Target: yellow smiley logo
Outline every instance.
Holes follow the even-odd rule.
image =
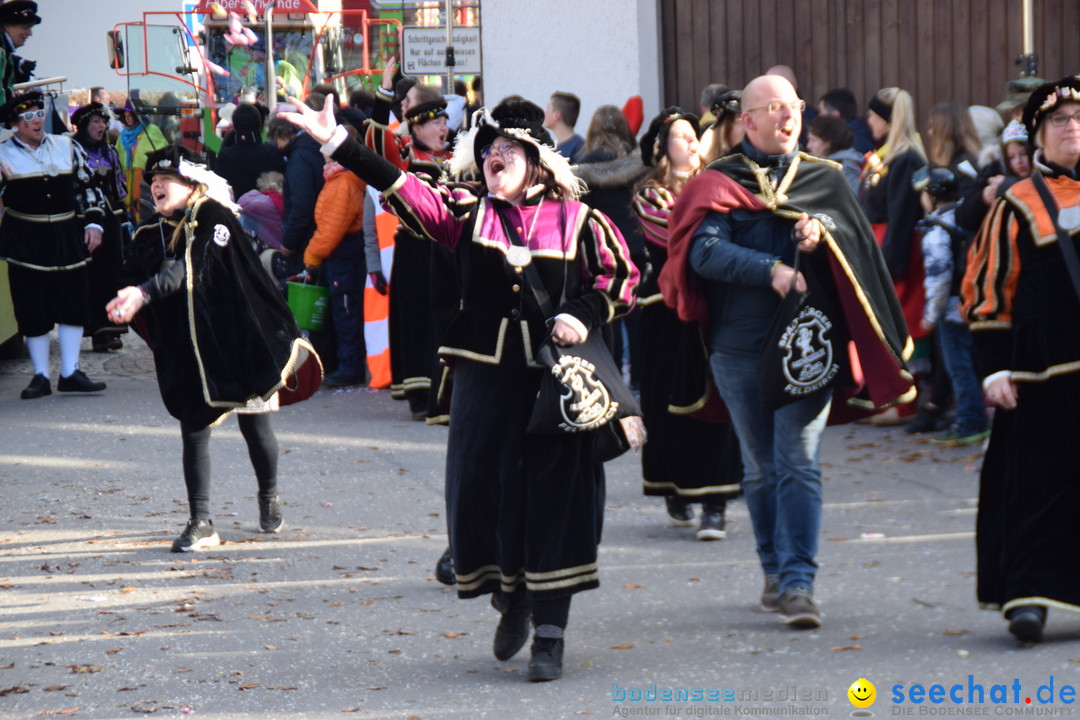
[[[876,698],[876,689],[874,685],[864,678],[860,678],[849,687],[848,692],[848,698],[852,705],[857,708],[868,708],[873,704]]]

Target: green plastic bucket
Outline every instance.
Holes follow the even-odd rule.
[[[317,331],[323,327],[325,315],[329,304],[329,287],[290,281],[287,284],[288,288],[287,301],[299,327],[304,330]]]

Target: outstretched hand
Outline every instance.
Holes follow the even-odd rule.
[[[289,96],[289,102],[299,110],[295,112],[280,112],[278,115],[307,131],[321,145],[325,145],[331,138],[337,127],[337,123],[333,110],[333,104],[328,98],[322,110],[317,112],[296,98]]]
[[[381,87],[392,94],[394,90],[394,78],[397,71],[397,63],[396,58],[392,56],[388,61],[382,77]]]

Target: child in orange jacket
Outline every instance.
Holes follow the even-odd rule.
[[[363,227],[365,184],[360,178],[329,158],[323,172],[325,183],[317,199],[314,214],[316,229],[304,252],[304,262],[310,272],[321,272],[330,289],[331,315],[337,337],[338,365],[336,370],[324,378],[324,385],[335,386],[363,384],[366,380],[366,353],[363,331],[363,297],[366,269]]]

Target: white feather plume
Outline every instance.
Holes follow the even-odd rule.
[[[205,194],[212,199],[226,207],[235,214],[239,214],[241,209],[233,200],[232,189],[224,178],[211,171],[204,165],[192,163],[185,159],[181,159],[179,165],[179,173],[185,178],[193,182],[203,185],[206,189]]]

